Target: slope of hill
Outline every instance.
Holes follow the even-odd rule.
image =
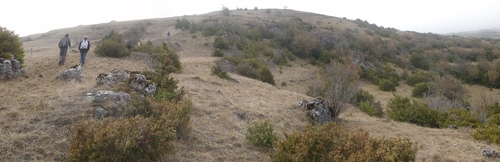
[[[450,35],[456,35],[466,37],[470,37],[487,38],[496,39],[500,39],[500,28],[494,28],[490,29],[486,29],[474,31],[469,31],[453,33],[450,33]]]
[[[91,51],[87,57],[87,62],[83,71],[84,83],[64,82],[54,79],[58,74],[70,66],[78,63],[79,53],[69,52],[67,66],[57,66],[58,50],[56,46],[57,40],[68,32],[74,43],[86,34],[94,45],[106,34],[113,30],[123,33],[138,26],[144,28],[145,34],[141,38],[142,42],[149,40],[154,43],[169,42],[174,45],[182,64],[182,72],[172,75],[188,92],[193,102],[193,110],[191,118],[191,132],[188,137],[177,141],[176,157],[161,160],[184,161],[270,161],[268,152],[252,146],[245,139],[245,130],[249,123],[260,119],[269,118],[274,122],[276,132],[283,138],[283,132],[289,133],[302,130],[312,122],[301,108],[296,107],[297,103],[303,99],[311,100],[306,94],[307,86],[317,78],[317,67],[301,59],[291,62],[288,66],[268,65],[277,83],[286,83],[286,85],[272,85],[235,74],[230,74],[236,81],[223,80],[211,74],[210,69],[221,58],[212,57],[214,37],[205,37],[199,32],[192,34],[175,28],[176,17],[122,22],[116,22],[55,30],[45,33],[24,38],[25,60],[26,77],[3,81],[0,86],[3,95],[0,101],[0,140],[2,144],[0,148],[0,161],[64,161],[70,145],[71,127],[83,120],[91,119],[94,111],[85,97],[86,93],[96,88],[94,80],[99,73],[107,73],[114,69],[120,69],[134,71],[149,70],[149,63],[143,54],[135,53],[128,57],[117,59],[97,56]],[[472,139],[470,128],[448,129],[426,128],[411,124],[392,121],[388,117],[381,118],[371,117],[351,106],[337,122],[349,129],[362,129],[374,136],[389,138],[398,137],[408,138],[419,145],[416,159],[435,161],[495,161],[481,155],[481,148],[490,148],[500,151],[500,146]],[[254,11],[232,11],[231,23],[241,25],[255,21],[271,21],[275,19],[298,18],[317,25],[334,26],[339,29],[364,30],[353,21],[320,15],[289,10],[272,10],[273,14],[269,14],[262,10]],[[371,93],[385,106],[392,96],[391,92],[380,91],[377,86],[365,81],[360,81],[363,88]],[[500,92],[496,89],[491,90],[478,86],[466,86],[473,100],[479,100],[482,96],[500,97]],[[226,21],[225,16],[218,12],[182,17],[197,22],[207,19]],[[411,87],[401,82],[395,93],[411,96]]]

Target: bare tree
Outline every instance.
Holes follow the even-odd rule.
[[[359,90],[359,86],[357,83],[359,76],[355,68],[343,64],[336,61],[325,67],[323,74],[323,78],[325,82],[325,98],[327,107],[330,109],[333,119],[337,118],[347,107],[349,100],[356,95]]]

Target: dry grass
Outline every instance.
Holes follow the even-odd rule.
[[[310,121],[302,109],[293,107],[303,99],[311,99],[305,93],[307,84],[316,77],[316,69],[304,62],[294,62],[291,67],[286,66],[280,71],[278,66],[270,68],[278,86],[274,86],[230,73],[237,82],[224,80],[210,74],[211,67],[218,58],[211,57],[212,47],[203,44],[213,42],[213,38],[205,38],[199,34],[197,38],[192,38],[190,34],[174,29],[175,18],[167,18],[83,26],[53,31],[39,35],[32,41],[24,43],[27,77],[1,82],[0,87],[2,94],[0,101],[0,153],[0,161],[64,161],[69,145],[71,126],[83,120],[90,119],[93,113],[90,103],[85,97],[86,92],[96,87],[94,79],[100,73],[107,73],[114,69],[137,71],[148,69],[147,62],[135,56],[119,59],[97,57],[93,52],[89,53],[83,73],[85,83],[80,83],[59,81],[54,78],[65,69],[78,63],[79,54],[69,52],[66,66],[57,66],[58,49],[55,45],[61,36],[68,32],[71,36],[88,35],[93,43],[112,29],[119,31],[135,24],[147,24],[147,34],[143,40],[150,40],[154,42],[167,41],[166,32],[171,31],[170,41],[181,45],[182,50],[177,52],[181,59],[183,70],[181,74],[172,74],[188,92],[193,102],[193,110],[191,120],[192,131],[186,139],[177,141],[177,157],[162,159],[177,161],[270,161],[268,153],[252,146],[245,141],[245,129],[252,121],[268,118],[273,121],[278,134],[283,138],[283,132],[301,131]],[[366,115],[354,108],[349,108],[339,119],[340,123],[350,129],[362,129],[373,135],[387,138],[406,137],[418,143],[420,149],[417,154],[418,160],[443,161],[493,161],[481,156],[480,148],[488,147],[500,151],[500,146],[473,140],[470,134],[473,130],[462,128],[457,130],[425,128],[410,124],[391,121],[386,118],[376,118]],[[338,23],[339,27],[355,27],[352,23],[343,20],[305,13],[300,13],[289,10],[282,10],[283,17],[295,15],[316,24],[332,25]],[[231,13],[240,20],[273,18],[274,13],[266,14],[264,9],[257,11],[235,11]],[[362,82],[363,88],[368,91],[385,106],[393,93],[379,91],[377,86]],[[471,95],[472,99],[485,93],[498,96],[499,90],[490,91],[472,86]],[[411,87],[401,83],[396,92],[407,96],[411,95]],[[200,20],[210,16],[215,17],[220,15],[215,12],[203,15],[189,16],[191,20]],[[286,86],[281,86],[281,82],[286,82]],[[33,47],[33,55],[29,52]]]

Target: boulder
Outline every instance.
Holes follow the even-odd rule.
[[[55,78],[65,81],[76,81],[81,82],[82,80],[82,70],[81,65],[76,65],[72,67],[71,68],[64,71],[58,76]]]

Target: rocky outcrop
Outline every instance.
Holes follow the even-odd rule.
[[[83,81],[82,78],[82,70],[81,65],[76,65],[72,67],[71,68],[64,71],[58,76],[56,78],[60,80],[67,81],[75,81],[79,82]]]
[[[331,122],[332,120],[331,111],[326,107],[325,102],[324,100],[320,98],[316,98],[311,102],[306,101],[308,100],[304,100],[297,105],[304,107],[303,108],[308,111],[308,115],[317,122],[322,124],[324,123]]]
[[[95,109],[94,113],[94,117],[101,119],[108,117],[121,117],[125,115],[126,109],[131,108],[127,105],[132,96],[128,93],[122,92],[116,92],[108,90],[99,90],[97,91],[89,92],[86,98],[92,101]],[[96,79],[96,84],[101,86],[110,85],[121,83],[128,83],[128,87],[140,93],[145,96],[150,95],[154,95],[156,92],[156,84],[146,79],[147,78],[143,75],[135,72],[131,72],[119,70],[114,70],[108,74],[100,74]]]
[[[94,93],[90,93],[88,95],[87,93],[88,99],[92,100],[93,104],[95,108],[94,117],[101,119],[110,116],[119,117],[123,116],[125,111],[124,110],[125,106],[130,99],[131,98],[130,94],[123,92],[117,92],[105,90],[101,90]]]
[[[96,78],[97,84],[98,85],[112,85],[116,84],[120,82],[125,82],[129,77],[130,79],[130,74],[124,71],[114,69],[111,73],[107,74],[102,73]]]
[[[152,95],[156,93],[156,84],[146,79],[145,75],[135,73],[131,74],[131,72],[129,72],[118,70],[113,70],[111,73],[107,74],[100,74],[96,79],[97,85],[111,85],[116,84],[120,82],[126,82],[128,81],[130,87],[144,95]]]
[[[22,75],[22,71],[20,62],[18,60],[12,59],[8,60],[3,58],[0,58],[0,80],[8,79],[17,77]]]
[[[130,80],[129,85],[131,87],[137,91],[144,95],[152,95],[156,93],[156,87],[155,83],[151,82],[152,81],[147,80],[145,76],[141,74],[134,74],[135,77],[134,77]]]

